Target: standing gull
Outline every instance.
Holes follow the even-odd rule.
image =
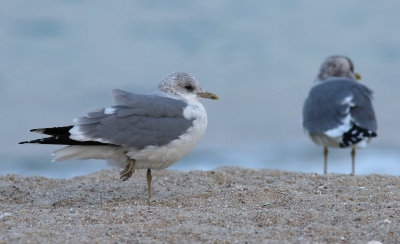
[[[113,94],[116,105],[94,111],[74,120],[74,125],[61,127],[34,129],[30,131],[50,135],[50,137],[19,143],[59,144],[68,146],[55,151],[53,161],[60,161],[72,159],[106,159],[111,165],[124,168],[119,177],[124,181],[130,178],[136,169],[147,169],[148,199],[149,204],[151,197],[151,170],[167,168],[179,160],[193,148],[205,133],[207,125],[207,115],[203,105],[199,102],[199,98],[219,99],[215,94],[203,91],[194,77],[186,73],[180,72],[169,76],[160,83],[156,92],[152,95],[141,95],[119,90],[113,90]]]
[[[352,62],[348,57],[342,56],[329,56],[322,64],[315,83],[311,89],[303,107],[303,126],[305,131],[315,144],[324,146],[324,174],[327,174],[327,165],[328,147],[345,148],[351,147],[352,165],[352,175],[355,175],[355,156],[356,148],[361,148],[365,147],[372,137],[376,137],[377,124],[372,104],[372,91],[367,87],[357,81],[361,79],[360,75],[354,72],[354,66]]]

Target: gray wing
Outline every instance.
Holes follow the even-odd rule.
[[[150,145],[156,145],[161,146],[167,144],[171,141],[179,138],[192,125],[193,119],[186,119],[183,115],[183,110],[187,105],[185,101],[154,95],[138,95],[119,90],[114,90],[114,95],[117,105],[109,108],[97,110],[89,113],[84,116],[74,120],[75,125],[70,131],[72,139],[80,141],[95,141],[140,149]]]
[[[353,103],[356,105],[350,108],[350,113],[354,123],[362,128],[375,132],[377,131],[377,123],[372,103],[372,91],[368,88],[362,84],[356,83],[357,86],[352,86],[352,91],[354,95]]]
[[[346,116],[350,115],[350,123],[354,123],[361,127],[375,132],[377,127],[375,116],[371,101],[372,97],[372,91],[365,86],[357,82],[343,78],[334,78],[316,85],[311,89],[303,108],[303,127],[311,134],[321,134],[326,131],[342,125]]]

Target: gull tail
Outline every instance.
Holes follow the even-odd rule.
[[[52,157],[52,162],[57,162],[67,160],[73,160],[77,159],[81,160],[92,159],[112,159],[117,157],[118,153],[117,153],[120,148],[115,146],[103,146],[105,145],[97,146],[88,146],[72,145],[70,146],[64,147],[53,152]],[[121,155],[126,155],[122,153]],[[124,158],[124,159],[126,162],[126,158]]]

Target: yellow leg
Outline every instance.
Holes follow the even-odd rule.
[[[127,162],[128,163],[126,167],[120,174],[120,179],[124,181],[125,181],[130,178],[135,171],[135,160],[133,159],[128,159]]]
[[[148,203],[150,206],[150,200],[152,195],[151,186],[152,177],[151,173],[151,169],[148,169],[147,171],[147,175],[145,176],[147,176],[148,192]]]
[[[325,145],[324,150],[324,175],[328,174],[327,173],[327,161],[328,153],[328,149]]]
[[[351,153],[352,159],[352,171],[351,175],[354,176],[355,174],[355,160],[356,150],[353,146]]]

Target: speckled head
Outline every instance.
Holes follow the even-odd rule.
[[[201,99],[199,98],[219,99],[215,94],[208,92],[204,92],[202,88],[194,77],[187,73],[183,72],[177,72],[172,74],[167,77],[159,84],[158,89],[168,94],[179,97],[189,99],[187,98]]]
[[[325,59],[320,68],[320,69],[319,73],[317,77],[317,81],[322,81],[329,78],[338,77],[346,77],[355,80],[361,79],[360,75],[354,72],[354,65],[350,58],[340,55],[333,55],[335,56],[330,56]]]

